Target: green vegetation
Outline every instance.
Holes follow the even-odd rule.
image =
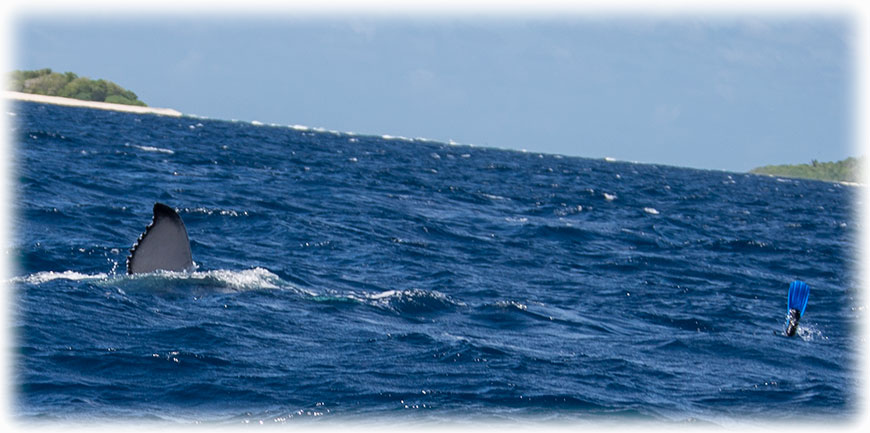
[[[749,173],[773,175],[785,177],[833,181],[859,182],[859,171],[864,164],[864,157],[858,158],[851,157],[844,160],[835,162],[819,162],[814,160],[809,164],[764,166],[752,169]]]
[[[139,101],[136,94],[112,82],[101,79],[95,81],[85,77],[79,77],[71,72],[57,73],[47,68],[38,70],[26,71],[16,70],[11,73],[11,81],[9,89],[13,91],[50,96],[57,96],[89,101],[95,101],[129,105],[146,106],[145,102]]]

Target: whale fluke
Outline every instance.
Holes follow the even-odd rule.
[[[128,274],[133,274],[153,272],[158,270],[175,271],[183,271],[192,269],[194,265],[192,259],[188,235],[184,224],[180,216],[170,207],[161,203],[155,203],[153,210],[153,219],[132,247],[126,261]]]

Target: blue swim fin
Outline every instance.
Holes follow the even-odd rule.
[[[788,302],[788,310],[795,309],[799,311],[801,316],[803,316],[807,305],[810,288],[805,282],[798,280],[791,282],[789,289]]]
[[[795,280],[790,284],[788,296],[788,322],[786,335],[790,337],[796,333],[799,321],[804,314],[808,301],[809,292],[810,288],[807,284],[799,280]]]

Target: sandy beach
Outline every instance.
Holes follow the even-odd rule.
[[[145,114],[154,114],[168,116],[178,117],[183,114],[179,111],[167,108],[146,107],[102,102],[88,101],[74,99],[61,97],[40,95],[9,91],[4,91],[2,96],[7,99],[70,106],[82,107]]]

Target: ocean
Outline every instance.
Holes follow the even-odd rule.
[[[174,425],[405,423],[439,426],[458,422],[714,424],[796,421],[846,422],[857,417],[859,337],[854,327],[864,313],[857,301],[858,187],[832,183],[487,148],[400,137],[363,135],[303,127],[185,117],[176,118],[19,102],[7,108],[14,158],[8,280],[13,373],[13,417],[20,422],[77,423],[138,422]],[[128,250],[150,222],[155,201],[174,207],[186,224],[196,268],[193,272],[126,275]],[[796,337],[784,337],[788,285],[797,278],[811,285],[809,304]]]

